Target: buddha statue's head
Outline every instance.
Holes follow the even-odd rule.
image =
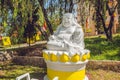
[[[68,27],[72,25],[74,21],[74,15],[71,13],[67,13],[63,15],[62,25],[65,27]]]

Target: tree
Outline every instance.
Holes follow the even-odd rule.
[[[42,9],[45,20],[47,23],[47,25],[51,34],[53,34],[53,29],[52,31],[53,25],[54,24],[50,22],[52,21],[49,20],[49,13],[50,15],[50,20],[52,17],[53,19],[55,15],[56,17],[56,13],[57,15],[59,11],[59,20],[61,23],[61,19],[62,15],[66,12],[68,12],[72,13],[74,8],[73,9],[74,5],[75,5],[81,0],[47,0],[49,1],[45,0],[38,0],[40,5]],[[45,9],[45,6],[47,3],[47,7]]]
[[[47,23],[47,25],[51,34],[53,34],[53,32],[51,24],[47,16],[47,13],[45,8],[44,7],[44,1],[42,0],[38,0],[40,5],[42,9],[45,20]]]
[[[78,21],[83,27],[85,24],[86,20],[89,15],[90,17],[90,10],[93,6],[93,4],[91,0],[80,0],[80,2],[78,4],[79,8],[78,6],[78,12],[77,13],[80,18],[79,17]]]
[[[95,0],[97,1],[96,4],[96,12],[97,18],[98,16],[102,24],[102,26],[104,30],[106,36],[109,41],[112,41],[112,30],[114,22],[114,15],[116,8],[117,10],[117,4],[118,6],[117,2],[114,6],[114,2],[113,5],[110,7],[108,4],[110,0],[109,1],[103,0]],[[110,16],[110,21],[108,27],[105,25],[105,13],[107,9]]]
[[[42,26],[44,22],[44,17],[43,19],[42,11],[39,5],[38,0],[7,0],[9,1],[4,0],[0,0],[0,5],[1,3],[0,8],[0,17],[2,20],[1,24],[6,31],[7,29],[7,36],[12,36],[15,30],[19,34],[16,39],[18,39],[18,43],[24,42],[24,37],[23,35],[24,31],[24,27],[25,29],[28,22],[28,18],[29,20],[28,13],[29,15],[29,16],[35,20],[36,17],[36,19],[38,18],[40,22],[39,23],[40,26]],[[34,13],[36,8],[38,7],[39,7],[39,8],[37,12],[38,13]],[[34,14],[38,14],[37,18],[36,16],[35,18]],[[38,17],[39,16],[41,17]]]

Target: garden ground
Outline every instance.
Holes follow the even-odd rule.
[[[118,35],[113,38],[113,42],[110,42],[106,41],[104,37],[102,36],[98,37],[97,35],[97,37],[85,38],[86,48],[90,50],[91,52],[91,59],[94,60],[115,60],[119,61],[120,59],[120,35]],[[16,77],[28,72],[30,73],[31,77],[32,78],[36,78],[42,80],[42,78],[46,73],[46,69],[44,68],[35,67],[31,66],[22,66],[13,64],[7,65],[1,65],[0,63],[0,80],[15,80]],[[90,80],[120,80],[120,73],[118,72],[113,71],[109,70],[105,69],[107,70],[97,69],[87,69],[86,73]]]
[[[120,34],[117,34],[113,36],[113,41],[111,42],[106,40],[105,36],[104,35],[96,36],[85,38],[85,44],[87,50],[88,48],[91,52],[91,59],[94,60],[115,60],[119,61],[120,59],[119,55],[120,57]]]
[[[15,80],[16,77],[28,72],[30,73],[31,78],[36,78],[40,80],[44,80],[42,79],[46,73],[46,69],[37,67],[27,66],[23,66],[10,64],[10,65],[5,66],[1,66],[0,69],[0,80]],[[120,80],[120,73],[111,71],[109,70],[95,69],[97,70],[87,69],[86,73],[90,80]]]

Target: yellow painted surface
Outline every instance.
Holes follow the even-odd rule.
[[[90,53],[88,53],[87,56],[88,60],[90,57]]]
[[[72,72],[58,71],[50,69],[47,69],[47,75],[49,79],[50,80],[52,80],[56,77],[60,78],[57,80],[84,80],[85,76],[85,69]]]
[[[60,57],[60,62],[68,62],[70,60],[69,56],[63,53]]]
[[[36,41],[39,41],[40,39],[40,34],[36,34]]]
[[[84,56],[83,54],[81,58],[81,55],[77,54],[76,54],[71,57],[68,55],[64,53],[61,55],[57,55],[52,53],[48,54],[44,52],[43,53],[43,58],[44,56],[45,60],[49,60],[53,62],[56,62],[57,61],[65,63],[66,62],[73,62],[84,61],[90,58],[90,53],[85,53]]]
[[[87,59],[87,54],[84,54],[82,57],[82,61],[88,60]]]
[[[84,61],[90,58],[90,53],[86,53],[88,54],[84,54],[82,57],[82,61]]]
[[[58,59],[57,55],[53,54],[50,54],[50,60],[54,62],[58,61]]]
[[[49,55],[47,53],[43,52],[43,58],[45,58],[45,60],[49,60]]]
[[[115,17],[118,15],[114,12],[113,15]]]
[[[11,42],[10,37],[2,37],[2,41],[4,46],[10,46],[11,44]]]
[[[88,33],[92,32],[92,30],[93,29],[89,28],[87,29],[86,30],[87,34]]]
[[[35,37],[29,39],[28,37],[27,39],[27,43],[33,44],[34,42],[35,44]],[[30,39],[30,43],[29,41]]]
[[[80,60],[80,56],[78,54],[74,54],[76,55],[72,56],[71,61],[74,62],[78,62]]]

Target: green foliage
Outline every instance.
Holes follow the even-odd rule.
[[[41,26],[43,26],[45,20],[44,19],[44,18],[41,7],[40,8],[38,11],[38,14],[40,17],[38,21],[38,24]]]
[[[24,36],[23,38],[24,27],[20,26],[22,28],[19,28],[18,33],[19,34],[18,37],[18,43],[24,43],[25,41]]]
[[[8,35],[6,36],[9,36],[14,39],[11,39],[14,44],[19,43],[23,43],[24,41],[23,35],[24,31],[24,26],[25,28],[28,20],[28,13],[31,18],[32,16],[34,11],[38,6],[39,8],[37,15],[39,16],[39,20],[38,21],[40,22],[36,22],[41,26],[43,26],[44,20],[43,14],[41,8],[38,3],[38,0],[11,0],[7,1],[3,0],[1,1],[0,2],[1,3],[2,3],[0,7],[1,8],[0,13],[0,18],[2,18],[2,24],[4,32],[7,30],[5,29],[9,29],[7,33]],[[16,38],[17,37],[12,37],[12,35],[14,31],[17,31],[19,36]]]
[[[59,13],[58,15],[57,13],[53,15],[54,16],[49,18],[52,25],[53,30],[57,30],[56,29],[60,23]]]
[[[11,42],[13,45],[18,43],[18,38],[17,37],[13,37],[12,35],[11,40]]]
[[[101,36],[97,37],[87,38],[85,40],[87,50],[88,48],[91,52],[91,59],[104,60],[120,60],[119,55],[120,57],[120,35],[116,35],[118,36],[114,36],[113,41],[114,42],[110,42],[105,39],[105,37]]]
[[[43,68],[28,66],[23,66],[11,64],[11,65],[4,66],[0,66],[1,69],[2,67],[2,73],[0,73],[0,80],[15,80],[16,78],[17,77],[21,75],[26,73],[30,73],[30,76],[33,78],[39,78],[39,74],[42,73],[44,73],[45,70]]]

